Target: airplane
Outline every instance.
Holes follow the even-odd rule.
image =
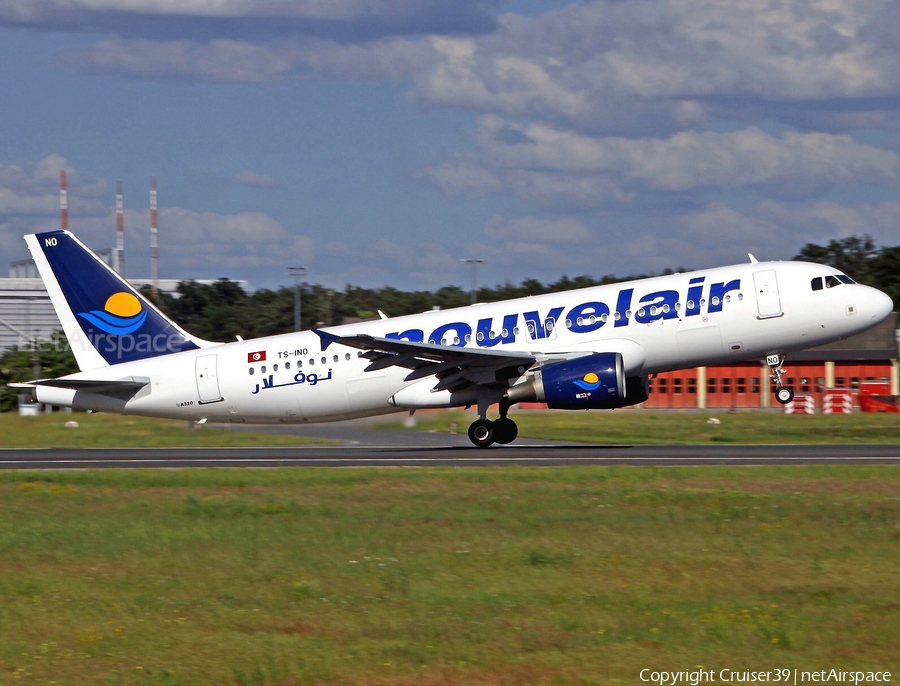
[[[70,375],[12,385],[29,390],[36,402],[81,410],[222,423],[302,423],[325,422],[427,408],[476,407],[478,416],[468,429],[469,439],[478,447],[512,443],[519,431],[507,412],[518,402],[539,402],[558,410],[614,409],[638,404],[648,399],[648,376],[666,371],[754,359],[768,361],[778,402],[790,403],[794,392],[783,384],[784,354],[852,336],[878,324],[894,310],[892,300],[879,290],[859,284],[832,267],[804,262],[759,262],[751,254],[749,263],[405,316],[225,343],[197,339],[174,323],[68,231],[58,230],[24,236],[81,371]],[[497,404],[500,418],[489,420],[486,413]]]

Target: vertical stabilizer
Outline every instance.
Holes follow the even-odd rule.
[[[164,315],[68,231],[62,230],[24,236],[80,369],[84,371],[135,360],[197,349],[215,344],[191,336]]]

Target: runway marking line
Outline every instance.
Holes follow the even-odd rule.
[[[208,463],[288,463],[295,464],[306,463],[313,464],[325,462],[332,463],[344,463],[348,465],[371,464],[375,466],[395,463],[500,462],[572,462],[605,462],[626,460],[630,462],[670,461],[723,462],[752,461],[787,461],[796,462],[823,461],[839,461],[900,460],[894,456],[883,456],[781,457],[684,457],[680,458],[662,457],[637,457],[534,457],[530,458],[512,457],[503,457],[411,458],[212,458],[190,461],[197,465]],[[84,459],[33,460],[0,460],[0,465],[23,465],[28,466],[54,464],[64,465],[73,464],[171,464],[186,461],[181,458],[157,458],[139,459],[119,458],[91,460]]]

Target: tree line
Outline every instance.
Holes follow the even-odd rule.
[[[297,288],[285,287],[247,292],[235,281],[222,279],[212,284],[184,281],[179,284],[176,293],[161,293],[154,299],[147,288],[143,293],[186,330],[201,338],[226,342],[241,337],[247,339],[294,331],[294,300]],[[303,284],[300,288],[302,329],[308,329],[316,325],[331,326],[348,322],[378,318],[378,309],[392,317],[422,312],[436,308],[447,309],[469,305],[470,292],[457,286],[446,286],[433,291],[404,291],[394,288],[365,288],[349,285],[342,290],[329,289],[317,284]],[[878,248],[869,235],[830,241],[827,245],[806,244],[793,259],[828,264],[846,273],[860,283],[873,286],[888,293],[896,304],[900,304],[900,246]],[[0,356],[0,412],[15,407],[15,393],[5,384],[33,379],[37,368],[45,379],[78,371],[63,335],[59,332],[35,350],[26,347],[8,350]],[[619,278],[612,275],[567,277],[545,284],[535,279],[527,279],[518,284],[508,283],[478,288],[476,295],[477,302],[490,302],[614,283],[658,274],[642,274]]]

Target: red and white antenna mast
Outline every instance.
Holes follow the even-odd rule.
[[[159,291],[159,265],[158,242],[158,228],[157,221],[158,217],[157,206],[157,192],[156,177],[152,176],[150,182],[150,231],[151,265],[153,296],[156,297]]]
[[[60,225],[62,230],[67,230],[68,226],[68,214],[67,191],[67,175],[65,170],[60,170]]]
[[[123,192],[122,182],[117,180],[116,203],[116,217],[117,229],[116,258],[114,268],[120,275],[124,277],[125,260],[124,251],[124,215]]]

